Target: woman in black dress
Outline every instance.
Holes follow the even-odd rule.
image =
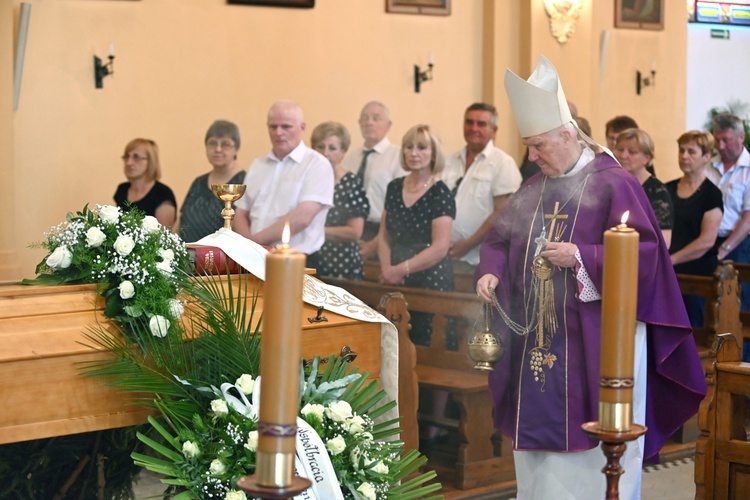
[[[308,256],[308,266],[315,268],[318,275],[359,280],[363,279],[363,264],[358,241],[361,237],[370,206],[360,177],[344,169],[342,161],[350,144],[350,134],[344,125],[336,122],[326,122],[317,126],[313,131],[311,138],[312,147],[325,156],[333,167],[335,182],[333,204],[327,215],[325,229],[325,241],[320,250]]]
[[[454,289],[451,260],[448,255],[451,240],[452,224],[455,214],[455,201],[448,188],[436,175],[444,168],[445,161],[439,141],[430,131],[428,125],[418,125],[408,130],[403,139],[400,157],[402,166],[409,174],[389,182],[386,194],[385,206],[380,227],[378,253],[381,266],[380,283],[449,291]],[[432,332],[431,315],[412,313],[410,336],[414,344],[429,345]],[[455,339],[448,343],[455,343]]]
[[[710,164],[713,152],[714,140],[711,133],[694,130],[682,134],[678,140],[678,164],[684,174],[681,178],[668,182],[666,187],[671,196],[675,210],[675,217],[671,245],[669,249],[672,263],[676,273],[696,275],[711,276],[716,269],[718,263],[717,250],[718,252],[717,237],[723,214],[723,203],[721,190],[705,177],[705,167]],[[692,326],[703,326],[705,298],[693,296],[683,296]]]
[[[667,247],[670,245],[674,220],[674,211],[671,198],[664,184],[648,172],[647,167],[654,158],[654,143],[650,136],[644,130],[633,128],[628,128],[618,134],[614,151],[615,156],[625,170],[629,172],[637,178],[643,187],[654,211]]]
[[[158,147],[153,140],[138,138],[129,142],[126,146],[122,159],[124,163],[124,172],[128,181],[119,185],[114,196],[115,203],[125,211],[132,207],[136,207],[144,211],[146,215],[154,216],[163,226],[171,227],[175,224],[177,204],[172,190],[167,186],[159,182],[161,174],[158,151]]]

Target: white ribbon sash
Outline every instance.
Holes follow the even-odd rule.
[[[296,439],[295,474],[306,477],[312,481],[312,487],[295,497],[295,500],[344,500],[340,485],[327,450],[322,440],[315,430],[304,420],[297,416],[297,434]],[[221,394],[228,404],[239,413],[254,421],[258,421],[259,411],[260,387],[260,376],[256,380],[251,403],[239,387],[228,382],[221,385]],[[235,396],[234,392],[239,394],[239,398]]]

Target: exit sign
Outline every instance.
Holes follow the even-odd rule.
[[[724,39],[729,40],[730,38],[730,31],[727,29],[712,29],[710,30],[711,38],[714,39]]]

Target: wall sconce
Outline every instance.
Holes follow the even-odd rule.
[[[655,76],[656,72],[655,65],[652,65],[652,68],[650,72],[650,76],[643,76],[642,71],[636,71],[636,91],[637,95],[641,95],[641,88],[649,86],[655,86]]]
[[[434,64],[433,56],[430,51],[428,62],[428,67],[425,71],[421,71],[420,67],[418,65],[414,65],[414,87],[415,93],[420,93],[421,82],[422,83],[433,79],[432,71]]]
[[[101,59],[94,55],[94,66],[95,88],[103,88],[103,78],[114,73],[113,67],[114,53],[113,43],[110,43],[109,48],[109,57],[108,55],[109,63],[103,64]]]

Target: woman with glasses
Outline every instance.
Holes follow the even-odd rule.
[[[358,241],[362,235],[365,221],[370,209],[369,203],[361,178],[345,169],[342,161],[350,145],[350,134],[344,125],[329,121],[319,125],[313,130],[310,145],[329,160],[333,169],[335,182],[333,204],[327,215],[325,227],[325,241],[320,250],[308,256],[308,267],[314,267],[318,275],[359,280],[363,279],[363,264]]]
[[[204,140],[207,158],[212,167],[211,171],[196,178],[191,185],[187,194],[180,213],[180,219],[177,226],[185,242],[195,242],[223,227],[223,219],[220,213],[224,207],[224,203],[214,196],[211,189],[211,184],[243,184],[246,172],[237,166],[237,153],[240,147],[240,134],[238,126],[232,122],[217,119],[207,130]]]
[[[161,173],[157,144],[150,139],[136,138],[127,144],[122,158],[124,163],[124,172],[128,181],[119,185],[114,196],[114,200],[118,206],[128,211],[130,207],[137,207],[148,215],[154,216],[164,226],[171,227],[175,224],[176,214],[176,200],[171,189],[160,182]]]

